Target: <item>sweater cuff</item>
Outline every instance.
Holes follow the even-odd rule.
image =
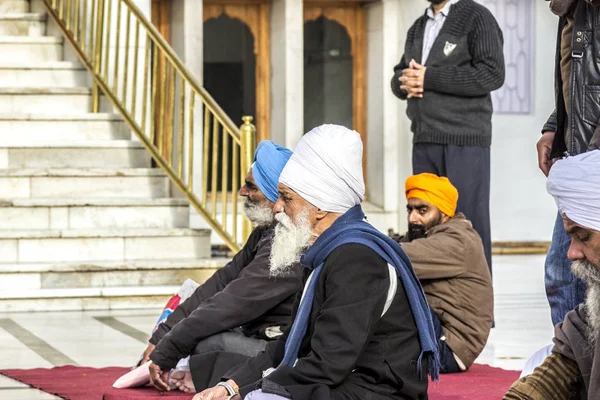
[[[424,78],[423,87],[424,91],[430,91],[428,90],[434,91],[438,90],[438,88],[444,84],[444,77],[440,74],[439,70],[434,67],[427,67]]]
[[[397,97],[402,100],[406,100],[408,95],[408,94],[405,90],[401,89],[401,83],[399,80],[399,75],[395,73],[390,82],[391,86],[392,93]]]
[[[161,349],[157,347],[152,352],[149,357],[152,362],[160,367],[163,371],[167,371],[173,368],[177,365],[178,359],[173,363],[172,357],[168,357],[162,353]]]

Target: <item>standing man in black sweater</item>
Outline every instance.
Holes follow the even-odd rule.
[[[491,270],[491,240],[489,207],[490,195],[490,159],[492,102],[490,93],[503,85],[505,74],[502,32],[489,10],[472,0],[427,0],[432,4],[408,31],[405,52],[399,64],[395,66],[391,86],[393,93],[399,98],[408,102],[407,114],[411,121],[411,129],[414,134],[413,147],[413,174],[428,172],[449,178],[459,190],[458,211],[464,213],[482,238],[487,262]]]

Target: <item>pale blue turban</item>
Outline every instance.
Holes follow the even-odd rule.
[[[252,167],[252,174],[257,185],[270,202],[275,203],[279,196],[277,187],[280,175],[284,167],[293,153],[288,149],[280,146],[271,141],[266,140],[259,143],[254,155]]]

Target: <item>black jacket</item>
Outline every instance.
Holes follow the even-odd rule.
[[[174,367],[180,359],[190,355],[198,342],[212,335],[240,326],[246,335],[270,339],[265,333],[265,328],[279,326],[284,330],[291,321],[291,314],[295,295],[302,287],[302,268],[298,265],[294,266],[288,275],[275,278],[270,277],[269,259],[274,231],[272,227],[261,227],[254,230],[243,248],[227,265],[220,269],[194,292],[190,298],[178,307],[156,331],[149,342],[157,346],[149,358],[164,370]]]
[[[390,283],[387,263],[373,251],[365,246],[357,244],[345,244],[333,251],[327,259],[318,281],[307,333],[302,343],[296,365],[292,368],[279,368],[261,382],[262,372],[270,367],[277,367],[283,358],[285,343],[289,330],[277,340],[268,344],[264,352],[228,372],[222,379],[232,379],[242,387],[241,392],[243,396],[261,384],[264,391],[281,390],[295,400],[344,400],[427,399],[427,363],[423,362],[423,370],[419,372],[416,367],[420,349],[416,325],[403,286],[399,281],[396,295],[387,313],[381,318]],[[296,315],[301,292],[293,308]],[[305,279],[309,276],[306,269]]]
[[[462,146],[490,146],[492,133],[491,119],[493,110],[490,92],[501,87],[504,81],[505,73],[502,32],[492,14],[484,7],[471,0],[462,0],[451,6],[450,11],[427,59],[423,98],[408,98],[407,113],[412,123],[411,129],[414,134],[414,143],[432,143]],[[404,69],[408,68],[411,58],[421,64],[425,29],[428,16],[424,13],[408,31],[404,54],[399,64],[395,66],[391,86],[393,93],[402,100],[407,99],[407,92],[401,89],[399,80]]]
[[[583,30],[573,29],[573,40],[579,38],[575,31],[582,31],[584,48],[581,58],[573,57],[572,61],[570,89],[569,97],[571,113],[568,115],[565,105],[563,93],[563,83],[561,71],[561,47],[562,33],[567,21],[566,17],[560,17],[559,22],[555,63],[555,109],[547,121],[542,130],[556,132],[551,153],[551,158],[560,158],[566,154],[575,155],[600,147],[600,131],[598,123],[600,119],[600,62],[598,56],[598,52],[600,48],[600,8],[579,0],[579,7],[584,6],[586,13],[584,26]],[[596,0],[593,3],[600,3]]]

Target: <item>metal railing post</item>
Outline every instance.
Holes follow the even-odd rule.
[[[256,146],[256,127],[252,124],[253,116],[243,116],[242,119],[244,123],[240,126],[241,158],[240,162],[241,170],[241,182],[244,182],[245,176],[251,167]],[[245,242],[249,236],[252,230],[252,224],[243,214],[242,231],[242,242]],[[237,201],[237,199],[233,199],[233,201]]]

